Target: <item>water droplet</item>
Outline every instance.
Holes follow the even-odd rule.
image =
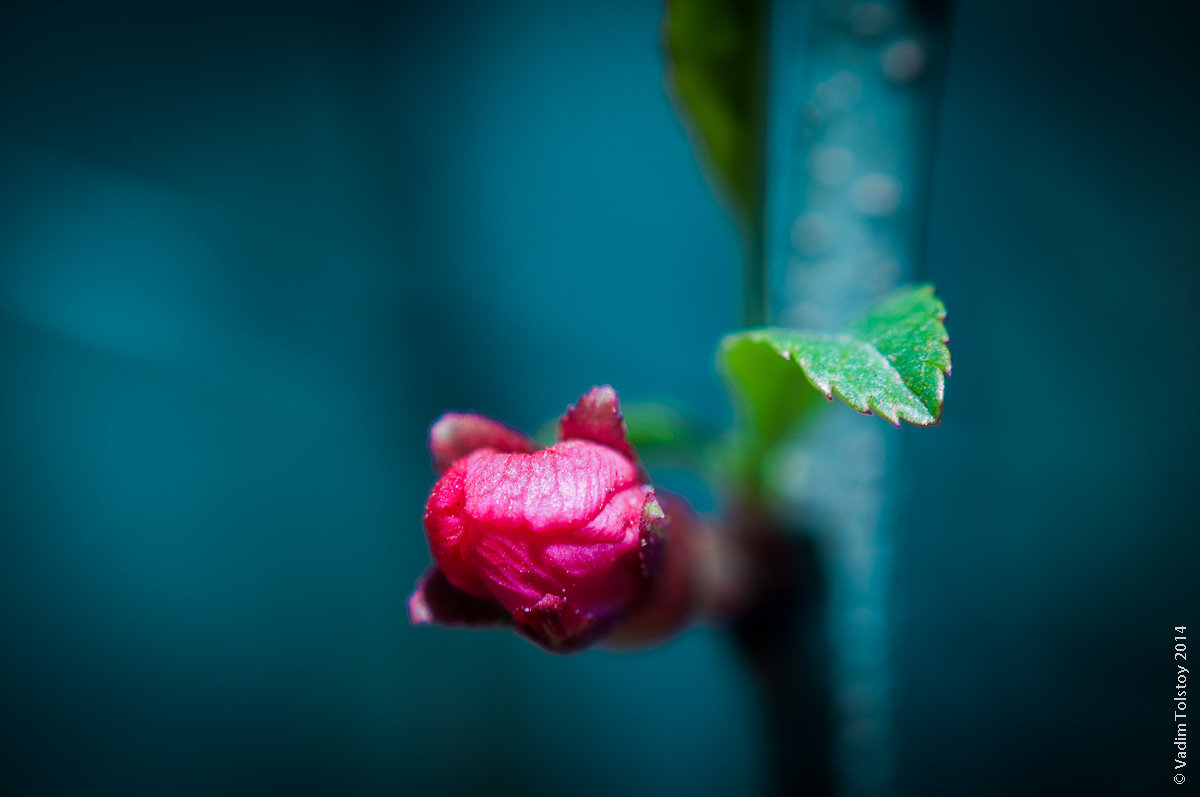
[[[881,60],[884,73],[888,79],[896,82],[905,83],[915,80],[923,71],[925,64],[925,50],[915,39],[902,39],[886,47],[881,56]]]
[[[868,38],[878,36],[885,32],[892,24],[893,16],[892,9],[880,2],[868,2],[857,5],[851,12],[851,27],[854,34],[861,37]]]
[[[851,199],[856,210],[868,216],[879,217],[889,216],[895,213],[899,207],[901,198],[901,185],[893,176],[876,173],[863,176],[855,180],[851,188]]]
[[[815,86],[811,100],[806,104],[805,113],[810,122],[817,123],[848,109],[861,99],[862,91],[862,77],[847,70],[839,70]]]
[[[815,178],[823,184],[832,187],[840,184],[849,178],[853,171],[855,159],[851,151],[844,147],[843,146],[814,147],[809,156],[809,166]]]
[[[818,254],[826,249],[829,244],[831,233],[829,221],[824,215],[813,213],[808,213],[799,217],[793,225],[791,236],[793,245],[803,254],[812,255]]]

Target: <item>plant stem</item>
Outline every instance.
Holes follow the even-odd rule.
[[[740,530],[756,581],[755,600],[732,627],[735,645],[755,678],[764,719],[769,790],[771,794],[822,797],[833,793],[832,746],[832,719],[827,620],[827,589],[820,558],[811,535],[754,521]]]
[[[891,282],[915,274],[920,261],[937,116],[936,109],[950,30],[947,0],[885,0],[876,4],[777,2],[772,18],[779,47],[772,59],[772,98],[778,109],[771,135],[778,148],[771,166],[772,221],[791,229],[802,220],[815,222],[822,231],[818,247],[771,248],[770,264],[807,287],[804,296],[773,304],[798,323],[820,323],[847,316]],[[776,789],[807,794],[873,795],[890,789],[896,747],[892,727],[890,647],[893,633],[889,550],[894,540],[883,502],[888,493],[887,471],[881,469],[881,451],[894,451],[897,443],[877,430],[869,432],[879,446],[852,444],[843,430],[826,428],[820,440],[803,449],[785,441],[780,460],[795,450],[822,457],[831,474],[785,496],[790,506],[808,505],[821,524],[819,530],[793,529],[796,561],[793,591],[761,596],[760,621],[749,615],[738,635],[739,647],[757,674],[767,713]],[[820,180],[812,166],[832,163],[850,170],[831,182]],[[875,182],[885,187],[883,213],[864,199]],[[869,6],[882,14],[876,22],[859,14]],[[779,226],[768,241],[783,243],[785,229]],[[835,693],[856,695],[856,700],[833,703]],[[871,624],[854,624],[865,613]]]

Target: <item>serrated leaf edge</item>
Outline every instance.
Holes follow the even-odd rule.
[[[853,333],[824,333],[780,327],[761,327],[729,334],[723,339],[719,350],[723,356],[732,347],[743,341],[768,345],[782,357],[796,365],[809,383],[828,400],[832,401],[835,396],[847,406],[863,415],[876,415],[896,428],[900,428],[902,420],[916,427],[925,428],[939,425],[944,404],[945,378],[950,375],[952,364],[948,359],[945,367],[933,360],[936,373],[935,389],[937,400],[936,410],[931,413],[907,384],[891,359],[883,354],[872,341]],[[868,396],[865,407],[854,403],[835,385],[823,384],[810,373],[810,365],[797,353],[778,345],[770,337],[770,333],[784,333],[790,336],[806,336],[810,338],[867,346],[876,357],[883,362],[888,372],[896,378],[915,404],[923,410],[922,414],[912,418],[912,412],[901,411],[895,414],[887,412]],[[949,337],[944,325],[947,315],[944,304],[935,294],[931,285],[915,287],[914,292],[927,293],[937,302],[938,309],[934,313],[934,318],[940,330],[940,345],[948,351]],[[899,292],[882,303],[899,298]]]

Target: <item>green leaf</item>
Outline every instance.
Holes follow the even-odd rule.
[[[673,405],[655,402],[629,402],[622,405],[622,413],[626,422],[629,440],[643,456],[652,451],[668,451],[672,449],[698,449],[705,441],[706,435],[698,422],[686,416]]]
[[[647,401],[643,402],[622,402],[621,411],[625,421],[629,440],[634,446],[643,460],[670,461],[691,461],[700,458],[712,441],[712,434],[701,422],[679,410],[675,405],[662,402]],[[549,446],[554,444],[558,420],[552,419],[543,424],[533,437],[540,445]]]
[[[950,372],[951,362],[945,325],[945,309],[930,285],[901,289],[841,332],[833,334],[778,328],[752,329],[729,335],[722,342],[719,355],[725,372],[741,402],[753,448],[761,452],[779,440],[808,410],[813,395],[836,396],[857,411],[876,414],[898,427],[901,420],[920,427],[938,424],[943,404],[944,376]]]
[[[764,112],[763,67],[766,50],[765,0],[669,0],[663,34],[668,63],[668,85],[673,87],[681,116],[690,117],[693,142],[700,153],[707,156],[718,183],[729,198],[734,214],[750,226],[758,224],[761,211]]]

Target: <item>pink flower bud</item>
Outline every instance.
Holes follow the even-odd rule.
[[[600,386],[589,392],[559,420],[559,442],[541,451],[523,434],[478,415],[446,414],[432,426],[430,444],[436,467],[444,472],[431,491],[425,511],[425,527],[435,564],[409,600],[411,622],[470,625],[507,620],[533,641],[558,652],[578,649],[608,632],[642,603],[656,572],[667,521],[628,438],[614,389]]]

